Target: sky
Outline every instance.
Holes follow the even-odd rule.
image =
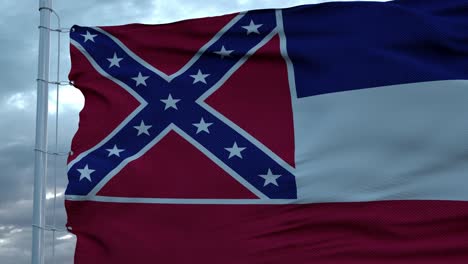
[[[0,58],[0,196],[0,264],[17,264],[30,263],[33,183],[36,95],[36,89],[39,25],[38,1],[2,0],[4,13],[0,16],[0,48],[3,52]],[[203,0],[86,0],[76,1],[54,0],[53,9],[60,15],[62,27],[68,28],[75,24],[86,26],[98,26],[137,23],[157,24],[192,18],[227,14],[252,9],[284,7],[324,1],[304,0]],[[78,126],[78,115],[84,100],[79,91],[70,86],[62,86],[60,90],[59,117],[58,152],[68,152],[71,140]],[[63,193],[67,183],[65,155],[49,158],[49,165],[47,197],[47,225],[53,225],[54,206],[53,191],[54,174],[56,175],[57,191],[55,222],[58,229],[64,229],[66,218],[63,202]],[[59,264],[72,263],[75,244],[75,238],[65,231],[58,231],[56,235],[56,262],[52,262],[52,233],[46,232],[46,262]],[[55,150],[55,98],[56,88],[50,85],[49,108],[49,150]],[[67,34],[62,34],[60,49],[60,81],[66,81],[70,66]],[[57,72],[57,34],[52,34],[51,43],[51,79],[54,80]],[[52,19],[51,27],[56,27],[56,20]]]

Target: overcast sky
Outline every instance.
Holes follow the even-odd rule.
[[[0,49],[2,53],[0,57],[0,78],[1,82],[0,95],[0,248],[0,264],[21,264],[30,262],[32,209],[35,116],[36,102],[35,96],[37,67],[39,11],[37,1],[2,0],[2,15],[0,15]],[[78,1],[54,0],[53,7],[62,18],[62,27],[69,27],[75,24],[90,26],[125,24],[134,22],[153,24],[162,23],[197,17],[218,15],[252,9],[293,6],[301,4],[323,2],[311,0],[203,0],[84,0]],[[78,114],[83,104],[83,99],[80,93],[70,86],[63,86],[61,90],[59,145],[59,152],[68,152],[71,139],[77,128]],[[64,232],[57,232],[56,264],[72,263],[75,241],[74,237]],[[57,204],[57,226],[62,229],[66,220],[63,204],[63,192],[66,184],[65,165],[65,157],[58,157],[57,162],[57,181],[59,197]],[[62,35],[60,79],[66,81],[70,65],[68,53],[68,35]],[[50,142],[54,142],[55,87],[50,87]],[[55,79],[56,67],[56,38],[52,37],[51,77]],[[47,240],[47,263],[53,263],[50,259],[52,237],[48,233]],[[48,225],[52,224],[52,199],[48,199]],[[48,198],[52,197],[52,178],[54,170],[50,168]],[[55,167],[53,158],[48,166]],[[50,143],[50,149],[55,147]],[[55,25],[54,19],[51,26]]]

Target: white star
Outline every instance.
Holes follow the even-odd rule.
[[[139,72],[137,77],[133,77],[132,79],[136,81],[136,85],[137,87],[141,84],[145,86],[147,86],[146,83],[146,79],[150,78],[148,77],[150,76],[144,76]]]
[[[91,40],[93,42],[95,42],[94,39],[97,35],[98,34],[90,34],[90,32],[88,31],[86,31],[86,34],[79,34],[84,37],[84,42],[88,42],[86,41]]]
[[[116,54],[117,53],[114,53],[113,58],[107,58],[107,59],[110,63],[109,68],[113,67],[114,66],[120,67],[120,64],[119,64],[122,59],[123,61],[123,58],[118,58]]]
[[[247,30],[247,35],[251,34],[252,33],[260,34],[259,30],[257,29],[259,28],[264,25],[262,24],[256,24],[251,20],[249,25],[247,26],[242,26],[243,28]]]
[[[92,181],[91,178],[91,173],[92,173],[96,170],[89,169],[88,164],[82,169],[77,169],[80,173],[80,177],[79,181],[80,181],[85,178],[91,182]]]
[[[176,103],[180,101],[180,99],[176,99],[172,98],[171,94],[170,93],[167,99],[163,99],[159,100],[162,101],[165,105],[164,111],[165,110],[167,110],[169,108],[173,108],[177,110],[178,109]]]
[[[220,51],[213,52],[216,53],[214,54],[220,55],[223,60],[225,56],[230,57],[232,52],[235,50],[226,50],[224,45],[223,45]]]
[[[208,127],[212,125],[214,123],[205,123],[204,119],[202,117],[201,120],[199,123],[194,123],[193,125],[198,128],[197,129],[196,135],[197,134],[203,131],[209,134],[210,133]]]
[[[257,175],[261,177],[266,180],[265,181],[264,186],[268,186],[266,185],[271,184],[278,186],[277,179],[283,175],[276,175],[272,173],[271,169],[268,169],[268,170],[267,174]]]
[[[233,147],[229,148],[225,148],[229,153],[229,159],[235,156],[236,156],[242,159],[242,157],[241,152],[247,148],[243,147],[238,147],[238,146],[236,142],[234,142]]]
[[[193,84],[200,82],[207,84],[206,80],[204,79],[210,75],[211,74],[203,74],[200,69],[199,69],[197,74],[195,75],[189,75],[193,78],[194,78]]]
[[[109,152],[108,157],[112,156],[113,155],[120,157],[120,152],[123,152],[124,150],[125,149],[120,149],[116,146],[118,145],[113,145],[115,146],[111,149],[105,149]]]
[[[138,130],[138,132],[137,136],[141,135],[142,134],[150,135],[148,131],[148,129],[152,127],[151,125],[145,125],[144,121],[142,120],[139,126],[134,126],[134,128]]]

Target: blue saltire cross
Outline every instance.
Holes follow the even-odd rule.
[[[74,26],[70,34],[72,44],[84,54],[98,72],[115,82],[132,94],[142,104],[116,130],[97,146],[81,154],[68,165],[69,183],[66,195],[95,195],[104,184],[117,173],[129,162],[141,156],[171,130],[175,131],[194,145],[229,173],[261,198],[286,199],[297,199],[297,191],[295,178],[290,169],[277,159],[268,154],[256,141],[203,106],[204,96],[212,89],[216,89],[259,48],[278,33],[275,11],[253,14],[246,13],[237,16],[222,30],[183,68],[173,75],[166,75],[137,56],[116,38],[99,28]]]

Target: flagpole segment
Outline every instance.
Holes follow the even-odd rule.
[[[40,30],[39,41],[38,70],[37,91],[36,131],[35,144],[34,190],[33,211],[32,244],[32,249],[31,264],[44,264],[44,242],[45,210],[46,178],[47,170],[47,143],[48,91],[49,63],[50,41],[50,17],[52,10],[52,0],[39,0],[40,21],[39,32]]]

